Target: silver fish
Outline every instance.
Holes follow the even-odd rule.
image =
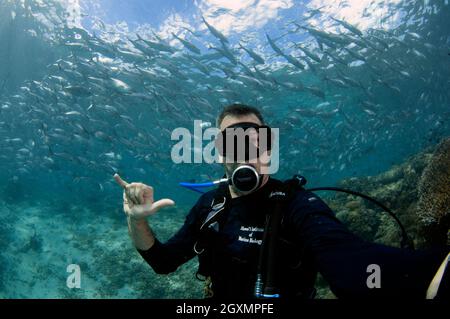
[[[240,42],[239,44],[240,48],[244,50],[257,64],[264,64],[265,62],[263,58],[252,50],[248,48],[245,48]]]
[[[337,18],[330,17],[331,19],[339,24],[348,30],[355,34],[359,36],[363,36],[363,34],[358,28],[343,20],[335,19]]]
[[[173,36],[182,43],[184,47],[188,49],[190,51],[196,54],[201,54],[200,48],[199,50],[194,44],[193,44],[183,39],[176,35],[177,34],[172,33]]]
[[[228,44],[229,42],[227,38],[219,31],[216,29],[206,21],[204,17],[202,15],[202,19],[205,24],[212,35],[219,39],[223,44]]]

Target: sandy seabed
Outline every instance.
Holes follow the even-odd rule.
[[[53,205],[46,203],[23,203],[11,205],[2,202],[0,206],[1,237],[0,242],[2,247],[0,255],[0,298],[201,298],[201,283],[194,278],[198,260],[195,259],[179,268],[175,273],[167,276],[156,275],[133,247],[128,236],[125,216],[118,217],[119,211],[114,212],[108,211],[97,212],[78,206],[67,207],[63,212],[56,212]],[[159,238],[166,239],[181,225],[183,218],[174,218],[173,212],[168,211],[153,218],[151,222]],[[67,278],[72,274],[66,270],[69,264],[77,264],[81,268],[80,288],[67,288]]]

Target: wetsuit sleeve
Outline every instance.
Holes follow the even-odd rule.
[[[332,291],[339,298],[384,298],[388,297],[403,298],[425,298],[427,288],[434,275],[449,249],[418,251],[396,248],[367,242],[350,232],[335,216],[329,207],[313,193],[303,192],[303,194],[296,197],[289,207],[288,221],[293,227],[295,240],[302,248],[304,255],[312,259],[315,266],[329,284]],[[380,282],[375,281],[375,274],[379,271]]]
[[[153,269],[157,274],[167,274],[173,272],[181,265],[195,256],[193,248],[198,236],[198,231],[200,227],[199,223],[200,219],[200,206],[202,201],[202,197],[197,204],[192,208],[187,216],[183,225],[175,235],[170,238],[167,242],[162,243],[156,238],[153,246],[149,249],[145,251],[137,249],[140,254],[144,259]]]

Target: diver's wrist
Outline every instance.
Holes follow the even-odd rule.
[[[147,224],[147,217],[149,216],[139,216],[139,217],[131,215],[127,215],[127,219],[129,223],[132,223],[136,225],[143,224]]]

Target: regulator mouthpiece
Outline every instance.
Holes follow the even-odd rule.
[[[240,192],[244,194],[250,193],[259,187],[261,181],[260,176],[254,167],[249,165],[242,165],[234,170],[230,181],[232,186]]]

